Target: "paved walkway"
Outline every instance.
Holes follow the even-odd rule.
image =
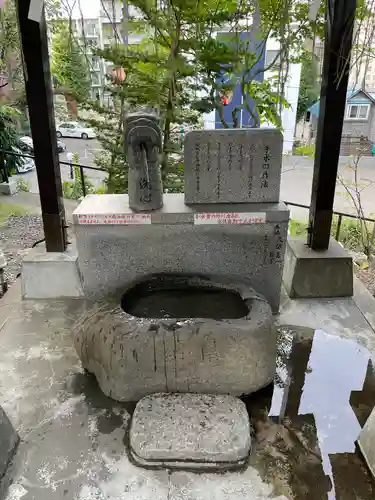
[[[375,396],[371,357],[375,360],[375,313],[374,300],[360,283],[356,283],[355,299],[317,300],[290,300],[285,297],[279,318],[280,336],[275,384],[246,399],[254,431],[252,452],[246,470],[222,475],[147,470],[133,466],[126,452],[128,428],[134,405],[117,403],[101,393],[92,377],[85,375],[72,345],[72,324],[86,310],[84,301],[20,301],[20,285],[18,281],[0,302],[0,402],[18,431],[22,440],[11,473],[13,482],[5,499],[12,500],[232,500],[346,498],[375,499],[375,490],[361,458],[356,452],[354,443],[363,421],[375,402]],[[298,362],[290,368],[288,362],[293,359]]]

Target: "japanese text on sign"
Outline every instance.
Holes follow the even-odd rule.
[[[282,252],[284,244],[284,239],[281,235],[281,229],[280,224],[276,224],[274,230],[275,248],[269,252],[269,256],[270,262],[271,264],[278,263],[282,262],[283,258]]]
[[[90,224],[103,225],[130,225],[151,224],[151,214],[108,214],[104,215],[86,214],[80,214],[78,217],[78,224],[88,225]]]
[[[198,213],[194,214],[194,224],[198,225],[209,224],[243,224],[266,223],[266,213],[224,213]]]
[[[270,159],[270,152],[269,154],[270,149],[268,145],[265,145],[264,150],[261,180],[261,188],[268,188],[269,184],[268,182],[269,176],[268,169],[269,171],[270,165],[269,163]]]

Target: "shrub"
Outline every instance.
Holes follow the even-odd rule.
[[[339,239],[340,243],[347,249],[355,251],[363,251],[361,228],[359,220],[343,217],[340,230]],[[289,232],[291,237],[307,236],[307,223],[303,223],[295,220],[290,220],[289,225]],[[332,238],[336,238],[337,227],[338,223],[338,216],[336,215],[332,219],[331,234]],[[369,229],[373,231],[373,225],[370,225]]]
[[[17,191],[28,192],[30,191],[30,186],[28,181],[21,178],[18,178],[17,181],[16,186],[17,184]]]
[[[294,153],[296,155],[305,156],[314,157],[315,153],[315,145],[313,144],[309,145],[303,145],[295,148]]]
[[[86,194],[91,194],[95,191],[93,183],[89,179],[86,174],[83,173],[82,180],[80,169],[77,165],[78,163],[78,156],[75,152],[74,157],[74,179],[71,181],[65,181],[62,187],[63,193],[63,197],[69,199],[79,200],[84,197],[83,185],[83,181],[85,185],[85,190]]]

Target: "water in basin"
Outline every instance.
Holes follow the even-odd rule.
[[[247,315],[249,310],[239,294],[231,290],[211,286],[197,285],[181,278],[165,277],[156,283],[155,279],[151,281],[145,281],[136,285],[123,295],[121,304],[124,311],[136,317],[151,318],[198,318],[229,319],[241,318]]]

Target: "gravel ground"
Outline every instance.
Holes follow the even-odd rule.
[[[375,296],[375,269],[370,267],[367,269],[361,270],[357,270],[356,272],[356,276],[362,281],[373,296]]]
[[[7,261],[7,266],[5,269],[5,276],[9,286],[13,283],[18,275],[21,271],[21,266],[23,257],[35,242],[43,238],[43,230],[42,219],[38,216],[27,215],[23,216],[10,216],[0,228],[0,247],[3,251]]]

